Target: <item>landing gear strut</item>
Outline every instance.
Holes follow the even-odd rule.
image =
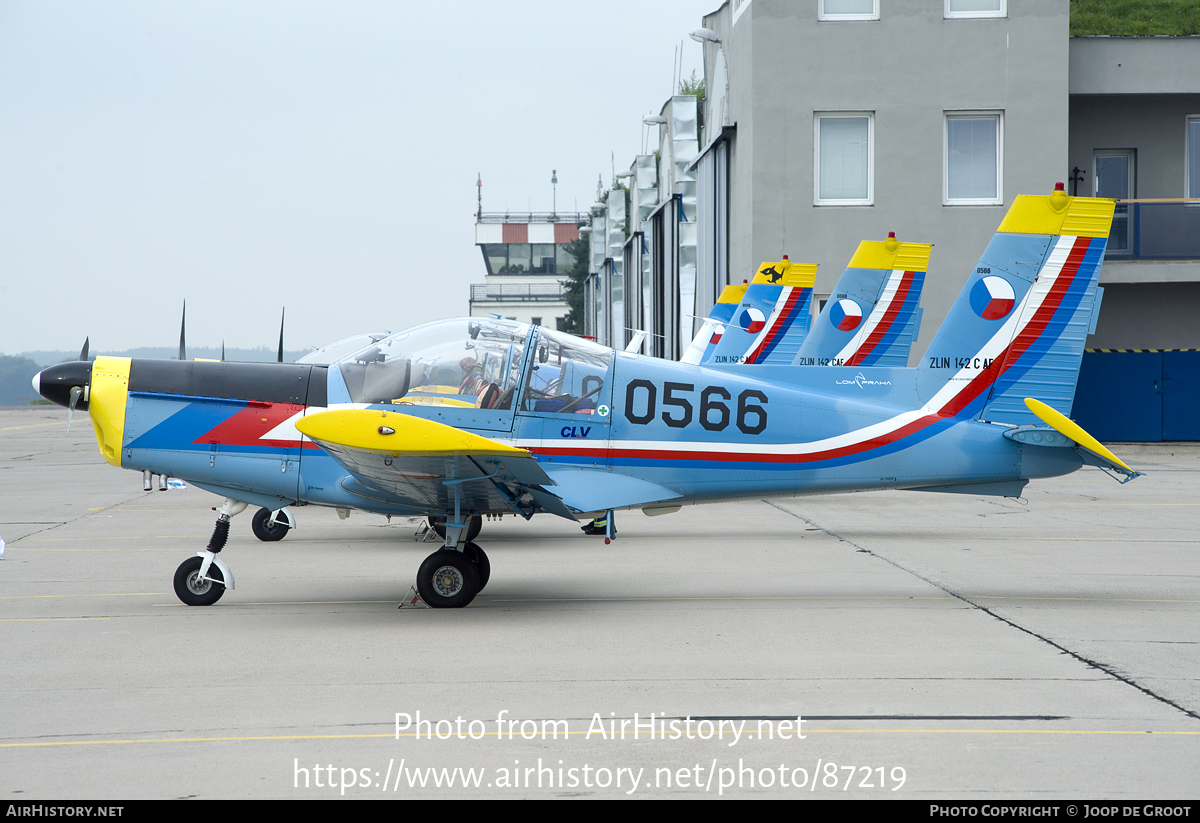
[[[481,531],[483,523],[483,518],[479,515],[474,515],[468,522],[468,527],[465,540],[472,541],[477,537]],[[428,520],[430,528],[440,537],[445,539],[447,517],[429,516]]]
[[[246,503],[226,497],[224,503],[217,510],[218,516],[213,533],[206,550],[186,560],[178,567],[174,577],[174,589],[180,600],[190,606],[207,606],[216,603],[227,589],[235,588],[232,572],[218,556],[228,540],[230,519],[248,507]]]
[[[418,572],[416,589],[421,599],[432,608],[462,608],[469,604],[487,583],[490,576],[490,562],[481,548],[469,541],[478,534],[482,524],[482,516],[475,514],[464,518],[461,485],[473,478],[455,478],[442,481],[453,493],[453,511],[447,511],[445,517],[429,515],[429,524],[444,540],[443,548],[429,555],[422,563]]]

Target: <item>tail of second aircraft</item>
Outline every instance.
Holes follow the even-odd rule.
[[[887,241],[863,241],[835,286],[830,298],[792,362],[797,365],[907,366],[910,347],[917,333],[920,317],[919,301],[932,247],[928,244],[899,242],[891,232]]]
[[[977,264],[918,367],[918,390],[928,406],[945,416],[969,414],[985,421],[1035,425],[1039,420],[1023,402],[1026,397],[1038,399],[1064,415],[1070,414],[1083,348],[1097,305],[1097,282],[1114,209],[1114,201],[1066,196],[1060,184],[1050,196],[1018,196]]]

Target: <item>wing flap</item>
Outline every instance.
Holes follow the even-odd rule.
[[[630,507],[679,498],[680,494],[660,485],[644,480],[610,472],[584,469],[561,469],[548,472],[555,483],[555,492],[566,505],[579,512],[593,512]]]

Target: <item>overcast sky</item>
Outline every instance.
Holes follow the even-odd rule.
[[[396,329],[468,312],[468,285],[483,280],[483,262],[472,240],[477,174],[482,174],[484,210],[550,210],[552,169],[558,170],[558,210],[587,209],[594,200],[597,176],[628,168],[648,138],[641,117],[658,111],[672,91],[676,50],[682,49],[683,75],[701,69],[701,46],[686,36],[721,0],[346,2],[255,1],[147,2],[0,0],[0,352],[78,348],[86,334],[102,350],[177,343],[180,306],[187,299],[189,345],[275,346],[281,306],[287,306],[287,348],[316,346],[356,332]]]

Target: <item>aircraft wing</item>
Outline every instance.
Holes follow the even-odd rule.
[[[456,485],[460,489],[462,510],[495,512],[510,509],[528,519],[539,510],[574,520],[575,516],[559,497],[544,488],[555,484],[527,451],[427,419],[394,412],[368,409],[343,409],[308,414],[296,423],[296,428],[317,443],[368,489],[387,495],[389,501],[429,510],[454,511]]]

